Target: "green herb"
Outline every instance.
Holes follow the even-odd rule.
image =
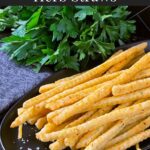
[[[0,30],[1,32],[8,28],[12,28],[12,29],[17,27],[19,24],[18,20],[19,21],[20,20],[24,20],[29,19],[29,18],[32,14],[32,12],[33,14],[35,10],[36,12],[37,7],[31,7],[15,6],[9,6],[3,9],[0,9]]]
[[[100,60],[100,58],[104,60],[114,52],[115,46],[123,43],[127,41],[135,31],[135,25],[133,20],[128,20],[127,18],[130,13],[125,6],[114,7],[104,6],[75,6],[71,7],[65,6],[54,6],[32,7],[12,6],[0,10],[0,31],[2,31],[6,28],[11,28],[12,32],[10,36],[6,37],[1,40],[4,43],[1,49],[7,52],[10,56],[10,58],[16,60],[16,61],[25,65],[32,65],[38,72],[43,65],[53,65],[56,71],[65,68],[70,68],[79,71],[81,62],[87,60],[90,58],[94,60]]]

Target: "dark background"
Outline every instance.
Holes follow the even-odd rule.
[[[104,5],[108,5],[110,6],[119,5],[142,6],[148,5],[150,4],[150,0],[114,0],[116,1],[112,0],[99,0],[96,2],[97,1],[87,0],[88,1],[84,0],[73,0],[75,1],[67,0],[53,0],[49,1],[45,0],[16,0],[10,1],[12,0],[0,0],[0,6],[12,5],[16,6],[14,5],[24,5],[28,6],[28,5],[32,6],[39,5],[46,5],[44,6],[51,5],[55,6],[58,5],[56,6],[60,5],[58,6],[66,5],[70,6],[75,5],[101,5],[99,6]]]
[[[133,11],[132,12],[132,13],[129,18],[130,19],[135,19],[136,21],[136,26],[137,28],[135,38],[134,40],[138,41],[141,40],[146,39],[150,39],[150,6],[139,6],[135,7],[135,6],[133,7],[129,7],[129,10]]]

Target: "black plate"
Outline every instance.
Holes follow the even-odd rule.
[[[22,140],[18,140],[17,137],[18,133],[18,129],[17,128],[13,129],[10,128],[10,125],[12,121],[16,118],[17,114],[17,109],[22,106],[23,102],[28,99],[38,94],[38,88],[43,84],[49,83],[61,78],[71,75],[75,73],[76,72],[68,70],[64,70],[54,74],[53,76],[46,80],[34,89],[27,94],[10,109],[7,113],[2,121],[0,131],[0,139],[1,145],[4,150],[48,150],[48,147],[49,143],[43,143],[39,141],[35,138],[35,132],[39,131],[33,126],[27,125],[29,124],[24,125],[23,130],[23,138]],[[140,144],[141,148],[142,148],[145,150],[146,150],[150,149],[150,141],[149,139]],[[138,43],[134,43],[122,47],[120,48],[124,49],[128,48],[137,44]],[[149,43],[148,50],[150,50],[150,41],[147,42]]]

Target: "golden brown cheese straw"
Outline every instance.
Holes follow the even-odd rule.
[[[124,108],[132,105],[134,103],[130,102],[127,102],[129,103],[125,103],[120,105],[115,108],[115,110]]]
[[[88,120],[90,120],[105,114],[106,113],[110,112],[111,111],[113,107],[109,106],[111,107],[108,107],[102,108],[95,112]]]
[[[51,122],[52,118],[59,114],[60,113],[66,108],[64,107],[65,108],[61,108],[57,110],[51,112],[47,114],[47,118],[48,122]]]
[[[107,129],[112,126],[112,123],[111,123],[107,125],[106,125],[94,130],[89,132],[82,137],[77,144],[76,148],[80,148],[85,147],[88,145],[94,140]],[[110,112],[108,111],[112,110],[112,107],[108,107],[101,109],[91,117],[90,118],[89,120],[104,114],[108,112],[106,111]],[[115,109],[115,110],[119,109],[124,108],[131,105],[131,103],[127,103],[125,104],[120,105],[116,108]],[[105,112],[101,110],[106,110]]]
[[[38,139],[41,139],[42,137],[45,133],[49,133],[56,130],[57,126],[55,124],[51,123],[47,123],[41,130],[41,132],[40,130],[37,134],[36,132],[36,137],[38,137]]]
[[[132,61],[128,63],[125,67],[125,68],[129,68],[135,63],[142,57],[146,54],[145,53],[143,54],[142,54],[138,56],[132,60],[130,60]]]
[[[145,119],[147,119],[145,118],[149,116],[150,112],[148,109],[147,111],[141,114],[137,115],[134,117],[133,116],[130,123],[129,121],[129,123],[121,132],[119,136],[122,134],[123,134],[129,130],[134,127],[138,124]]]
[[[53,118],[59,114],[62,113],[63,110],[69,106],[67,106],[62,108],[61,108],[57,110],[50,112],[47,114],[47,121],[50,122],[52,121],[52,117]],[[86,109],[85,113],[87,111]]]
[[[84,88],[83,89],[88,85],[89,86],[93,84],[96,84],[96,82],[104,82],[105,80],[109,80],[115,77],[116,76],[117,76],[122,72],[122,73],[125,71],[121,71],[119,72],[118,72],[108,75],[103,76],[97,80],[98,79],[94,80],[93,80],[90,82],[84,83],[86,84],[82,87],[81,85],[76,88],[75,89],[75,90],[70,89],[72,90],[68,90],[53,97],[52,100],[56,100],[62,97],[67,95],[68,94],[73,92],[77,90],[80,90],[80,88]],[[45,106],[45,102],[43,102],[43,105],[41,102],[40,106],[42,104],[44,108]],[[40,114],[40,110],[38,109],[36,110],[37,114],[39,112]],[[143,73],[142,72],[138,74],[142,77],[143,75],[142,76]],[[47,100],[48,101],[51,99]]]
[[[71,76],[60,79],[54,82],[56,83],[60,83],[64,82],[68,80],[70,80],[78,76],[79,76],[85,72],[81,72],[83,73],[78,73]]]
[[[124,60],[113,66],[105,73],[107,74],[119,71],[120,70],[126,66],[130,61],[130,59],[128,60]]]
[[[22,137],[22,132],[23,128],[22,130],[23,126],[24,125],[20,125],[18,128],[18,139],[21,139]]]
[[[94,111],[90,111],[86,113],[77,119],[72,122],[65,127],[67,128],[72,127],[82,123],[88,120],[92,115],[93,114],[97,111],[95,110],[96,111],[92,110]]]
[[[80,113],[85,109],[89,107],[95,102],[111,94],[111,90],[114,85],[126,83],[130,81],[135,75],[143,69],[143,66],[147,65],[150,61],[150,53],[149,53],[144,56],[135,64],[129,69],[125,71],[119,76],[112,80],[107,82],[108,83],[103,84],[103,86],[83,99],[76,103],[70,106],[60,114],[52,119],[55,124],[60,124],[72,116],[76,114]],[[79,111],[76,111],[77,110]]]
[[[141,52],[134,54],[136,55],[132,55],[118,63],[111,67],[106,73],[112,73],[118,71],[122,69],[128,64],[132,61],[130,60],[134,60],[133,59],[138,57],[139,55],[143,55],[144,53],[144,51],[139,51]]]
[[[139,145],[139,143],[137,143],[136,146],[136,150],[142,150]]]
[[[29,118],[33,118],[39,115],[40,113],[41,116],[46,114],[50,111],[45,109],[43,111],[43,108],[30,107],[30,108],[19,116],[12,122],[11,127],[12,128],[16,127],[24,123],[29,120],[31,119]]]
[[[113,146],[113,145],[122,141],[130,137],[143,131],[149,127],[150,125],[150,117],[147,118],[132,128],[126,132],[122,134],[115,138],[107,144],[107,147]]]
[[[80,148],[88,146],[88,145],[100,135],[106,131],[106,130],[112,126],[112,123],[109,123],[109,124],[102,126],[98,128],[83,135],[79,141],[78,142],[76,146],[77,149],[81,149]]]
[[[44,137],[44,134],[53,132],[54,131],[60,130],[66,126],[68,124],[65,123],[59,126],[56,126],[56,125],[52,123],[49,123],[45,125],[40,132],[36,133],[36,138],[40,140],[41,139]]]
[[[127,94],[135,91],[149,87],[150,87],[150,78],[145,78],[147,79],[143,79],[131,82],[126,84],[118,85],[113,86],[112,90],[112,94],[115,96]]]
[[[136,75],[138,76],[135,76],[134,80],[136,80],[144,78],[150,77],[150,69],[149,68],[147,69],[142,71],[138,74]]]
[[[75,117],[64,123],[58,126],[51,122],[47,123],[41,130],[40,132],[36,133],[36,137],[39,139],[42,139],[43,135],[47,133],[49,133],[53,131],[58,131],[64,128],[68,128],[66,127],[75,120],[77,120],[75,119],[79,116]],[[77,124],[72,124],[75,125],[79,125]]]
[[[78,142],[76,147],[81,148],[81,147],[85,147],[92,141],[107,129],[111,124],[107,125],[106,125],[99,128],[93,131],[88,132],[88,133],[81,137],[81,138]],[[112,109],[112,107],[105,107],[107,108],[100,109],[93,114],[88,120],[90,120],[105,114],[111,111]]]
[[[139,122],[144,118],[140,119],[134,122],[129,124],[120,132],[118,136],[125,133],[125,132],[129,130],[139,123]],[[107,145],[106,147],[108,147]],[[110,141],[109,140],[109,142],[110,142]]]
[[[34,108],[33,107],[29,108],[29,109],[19,116],[12,122],[11,126],[13,129],[13,127],[21,125],[22,124],[26,121],[29,119],[27,118],[31,118],[32,113],[34,110]],[[23,117],[22,118],[22,116],[23,116]],[[19,124],[19,125],[18,125],[18,124]]]
[[[49,103],[45,106],[48,108],[49,108],[52,102],[56,102],[61,99],[63,99],[61,98],[68,99],[64,101],[67,101],[69,99],[66,97],[71,95],[69,94],[77,94],[79,92],[83,93],[80,91],[85,90],[83,91],[87,93],[90,90],[87,88],[92,88],[90,87],[95,86],[102,83],[110,80],[116,77],[121,74],[121,72],[117,72],[109,75],[105,75],[94,79],[79,85],[74,87],[71,89],[69,89],[50,98],[47,101],[46,99],[46,103]],[[84,96],[86,95],[83,92]],[[80,97],[82,94],[79,96]],[[59,106],[59,101],[58,104]]]
[[[92,111],[85,113],[86,114],[82,116],[78,119],[72,122],[65,127],[65,128],[69,128],[80,124],[86,122],[84,121],[90,120],[97,117],[98,116],[100,116],[108,112],[112,109],[112,107],[108,107],[108,108],[101,109],[95,112],[96,111]],[[71,147],[75,146],[75,145],[82,135],[74,135],[73,138],[68,137],[68,138],[65,139],[65,143],[66,145]],[[99,129],[97,133],[104,131],[103,127],[100,131]],[[97,137],[99,135],[98,133]],[[106,127],[105,128],[106,130]],[[91,139],[91,136],[90,137]]]
[[[109,107],[107,106],[113,106],[119,104],[127,103],[129,102],[133,102],[139,99],[145,99],[150,97],[150,87],[148,88],[136,91],[135,92],[124,95],[118,96],[114,96],[106,98],[103,99],[95,104],[91,107],[93,109],[107,107],[105,106]]]
[[[62,150],[66,148],[66,145],[65,145],[63,140],[58,140],[54,142],[55,143],[50,144],[49,149],[52,150]]]
[[[141,142],[150,137],[150,129],[147,130],[142,132],[127,139],[122,142],[121,142],[117,144],[112,147],[111,147],[106,150],[126,150],[126,149],[131,147],[132,146],[133,146],[138,143]]]
[[[37,121],[39,118],[44,117],[42,116],[46,114],[41,114],[43,113],[36,115],[36,114],[32,117],[30,117],[27,121],[30,125],[34,125]]]
[[[53,110],[55,110],[68,105],[73,104],[73,103],[78,101],[86,96],[90,93],[97,89],[98,85],[97,85],[95,86],[94,86],[90,88],[85,89],[75,93],[67,96],[63,98],[53,102],[48,103],[46,106],[46,108]]]
[[[40,117],[34,117],[32,118],[28,120],[27,119],[27,123],[31,124],[29,125],[34,125],[38,119]]]
[[[94,111],[90,111],[86,113],[77,119],[66,125],[65,128],[69,128],[80,124],[86,121],[87,119],[88,121],[88,117],[89,118],[93,115],[91,114],[95,114],[93,113],[97,111],[96,110]],[[69,146],[70,148],[74,147],[81,135],[72,135],[71,137],[65,138],[64,142],[66,146]]]
[[[66,81],[70,80],[80,75],[82,73],[80,73],[67,77],[63,78],[58,80],[54,83],[47,84],[40,87],[39,92],[39,93],[43,93],[48,91],[60,85],[61,84],[62,84]]]
[[[110,59],[118,55],[123,52],[123,50],[119,50],[113,54],[109,59]]]
[[[85,89],[89,87],[93,86],[97,84],[102,83],[104,82],[112,79],[119,75],[121,72],[116,72],[116,73],[109,75],[103,76],[92,80],[88,82],[82,84],[71,89],[69,89],[52,97],[47,100],[42,102],[38,104],[41,108],[41,106],[44,107],[45,107],[46,103],[49,103],[54,102],[70,94],[78,92],[83,89]],[[46,105],[48,105],[47,108],[49,107],[49,104]]]
[[[64,142],[67,147],[69,146],[71,149],[75,146],[78,140],[81,136],[82,135],[72,135],[71,137],[65,138]]]
[[[69,128],[80,124],[85,122],[86,121],[90,118],[91,118],[92,114],[93,114],[97,111],[96,110],[94,111],[90,111],[86,113],[77,119],[73,121],[67,125],[66,124],[65,128]],[[82,135],[78,134],[80,135],[76,134],[78,135],[74,134],[76,135],[72,135],[71,137],[65,138],[64,142],[66,146],[69,146],[70,148],[74,147],[77,142]]]
[[[129,117],[140,114],[146,112],[150,107],[150,100],[147,101],[139,104],[138,104],[128,107],[113,111],[104,115],[91,120],[87,122],[71,128],[61,130],[61,131],[54,132],[47,134],[44,135],[43,139],[40,139],[43,141],[48,142],[46,141],[56,140],[58,138],[64,138],[71,135],[72,133],[77,134],[82,134],[95,129],[98,127],[108,123],[108,122],[112,122],[120,119],[124,117]]]
[[[103,134],[101,135],[87,146],[85,149],[86,150],[99,150],[104,149],[106,145],[108,142],[109,141],[113,138],[125,127],[126,123],[127,122],[120,120],[122,121],[119,121],[112,126],[114,127],[112,127],[107,131]]]
[[[142,51],[147,47],[147,43],[143,43],[141,44],[140,44],[131,48],[130,48],[124,52],[111,59],[110,59],[102,64],[88,71],[81,75],[76,77],[73,79],[66,82],[64,83],[66,84],[61,84],[61,85],[49,91],[35,97],[28,100],[24,103],[23,107],[29,107],[34,105],[42,101],[55,95],[68,89],[78,85],[82,83],[86,82],[92,79],[98,75],[98,76],[102,75],[105,71],[113,65],[130,56],[138,52]]]
[[[143,102],[147,100],[148,99],[141,99],[136,101],[135,100],[134,104],[142,103]]]
[[[87,96],[85,95],[93,89],[93,91],[96,87],[96,86],[92,88],[88,88],[84,90],[81,90],[80,92],[69,95],[59,100],[58,97],[58,94],[57,97],[56,95],[57,99],[53,98],[55,97],[50,98],[52,99],[52,101],[54,100],[54,102],[52,102],[48,103],[46,106],[46,108],[54,110],[65,106],[68,105],[69,105],[79,100],[85,96]],[[93,80],[92,82],[88,82],[91,83],[93,82],[94,85],[94,82],[98,79],[101,84],[102,80],[104,81],[109,80],[115,77],[121,73],[122,72],[123,72],[122,70],[121,72],[113,73],[109,75],[105,75],[99,78]],[[67,93],[65,92],[63,93],[60,93],[60,95],[65,95],[64,93]],[[69,92],[69,91],[68,89],[68,94],[71,93],[73,92]],[[73,91],[72,88],[70,91]],[[141,77],[141,73],[139,73],[140,75]],[[77,89],[76,87],[75,89]],[[56,102],[55,100],[56,100],[57,100]]]
[[[17,113],[19,115],[20,115],[25,111],[27,110],[23,108],[18,108]]]
[[[53,89],[54,88],[57,86],[58,86],[58,85],[54,83],[52,83],[44,85],[39,88],[39,93],[41,93],[41,94]]]
[[[99,128],[94,130],[94,131],[89,132],[82,137],[78,143],[76,147],[79,148],[85,147],[87,146],[95,139],[103,132],[107,129],[112,126],[111,122],[108,127],[107,125],[103,126],[107,128],[103,131],[104,130],[101,131],[101,129],[103,129],[102,127]],[[133,124],[135,124],[136,123],[137,125],[137,120],[138,122],[141,118],[142,119],[149,114],[149,112],[144,114],[137,116],[136,116],[129,121],[128,124],[132,127],[134,127],[130,125]],[[121,107],[125,107],[127,106],[123,104],[119,106],[114,110],[120,109]],[[107,145],[109,145],[108,142]]]
[[[109,69],[106,73],[107,74],[111,73],[116,72],[122,69],[134,58],[138,55],[140,54],[138,52],[136,55],[132,55],[129,57],[116,64]],[[144,51],[140,51],[143,53],[144,53]]]
[[[44,128],[42,127],[47,123],[47,119],[45,115],[44,117],[38,119],[35,125],[38,129]]]
[[[76,146],[76,148],[79,148],[86,147],[100,135],[106,131],[107,129],[108,131],[108,128],[112,127],[113,123],[108,123],[110,124],[107,124],[94,130],[87,133],[83,136],[82,137],[78,142]],[[128,105],[125,105],[123,104],[117,107],[115,110],[123,108],[129,106],[130,105],[128,102]],[[134,123],[134,120],[133,121]]]
[[[69,128],[80,124],[88,120],[90,120],[97,117],[98,116],[102,115],[108,112],[113,108],[112,107],[101,109],[97,111],[90,111],[86,113],[78,119],[72,122],[65,127],[65,128]],[[82,135],[73,135],[73,138],[70,137],[66,138],[65,139],[65,145],[67,146],[74,147],[75,145]]]

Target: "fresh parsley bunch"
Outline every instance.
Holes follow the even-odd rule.
[[[85,60],[89,60],[89,58],[95,60],[101,58],[104,60],[111,54],[114,52],[115,46],[123,43],[127,41],[135,31],[135,22],[132,20],[128,20],[127,18],[130,13],[125,6],[112,7],[108,6],[75,6],[71,7],[67,6],[54,6],[32,7],[11,6],[0,10],[0,29],[1,31],[7,28],[11,28],[12,32],[11,35],[2,39],[3,45],[1,49],[7,52],[10,56],[10,58],[15,60],[27,66],[32,65],[38,72],[43,65],[53,65],[55,70],[59,70],[64,68],[68,68],[73,69],[79,71],[80,67],[80,63]]]

